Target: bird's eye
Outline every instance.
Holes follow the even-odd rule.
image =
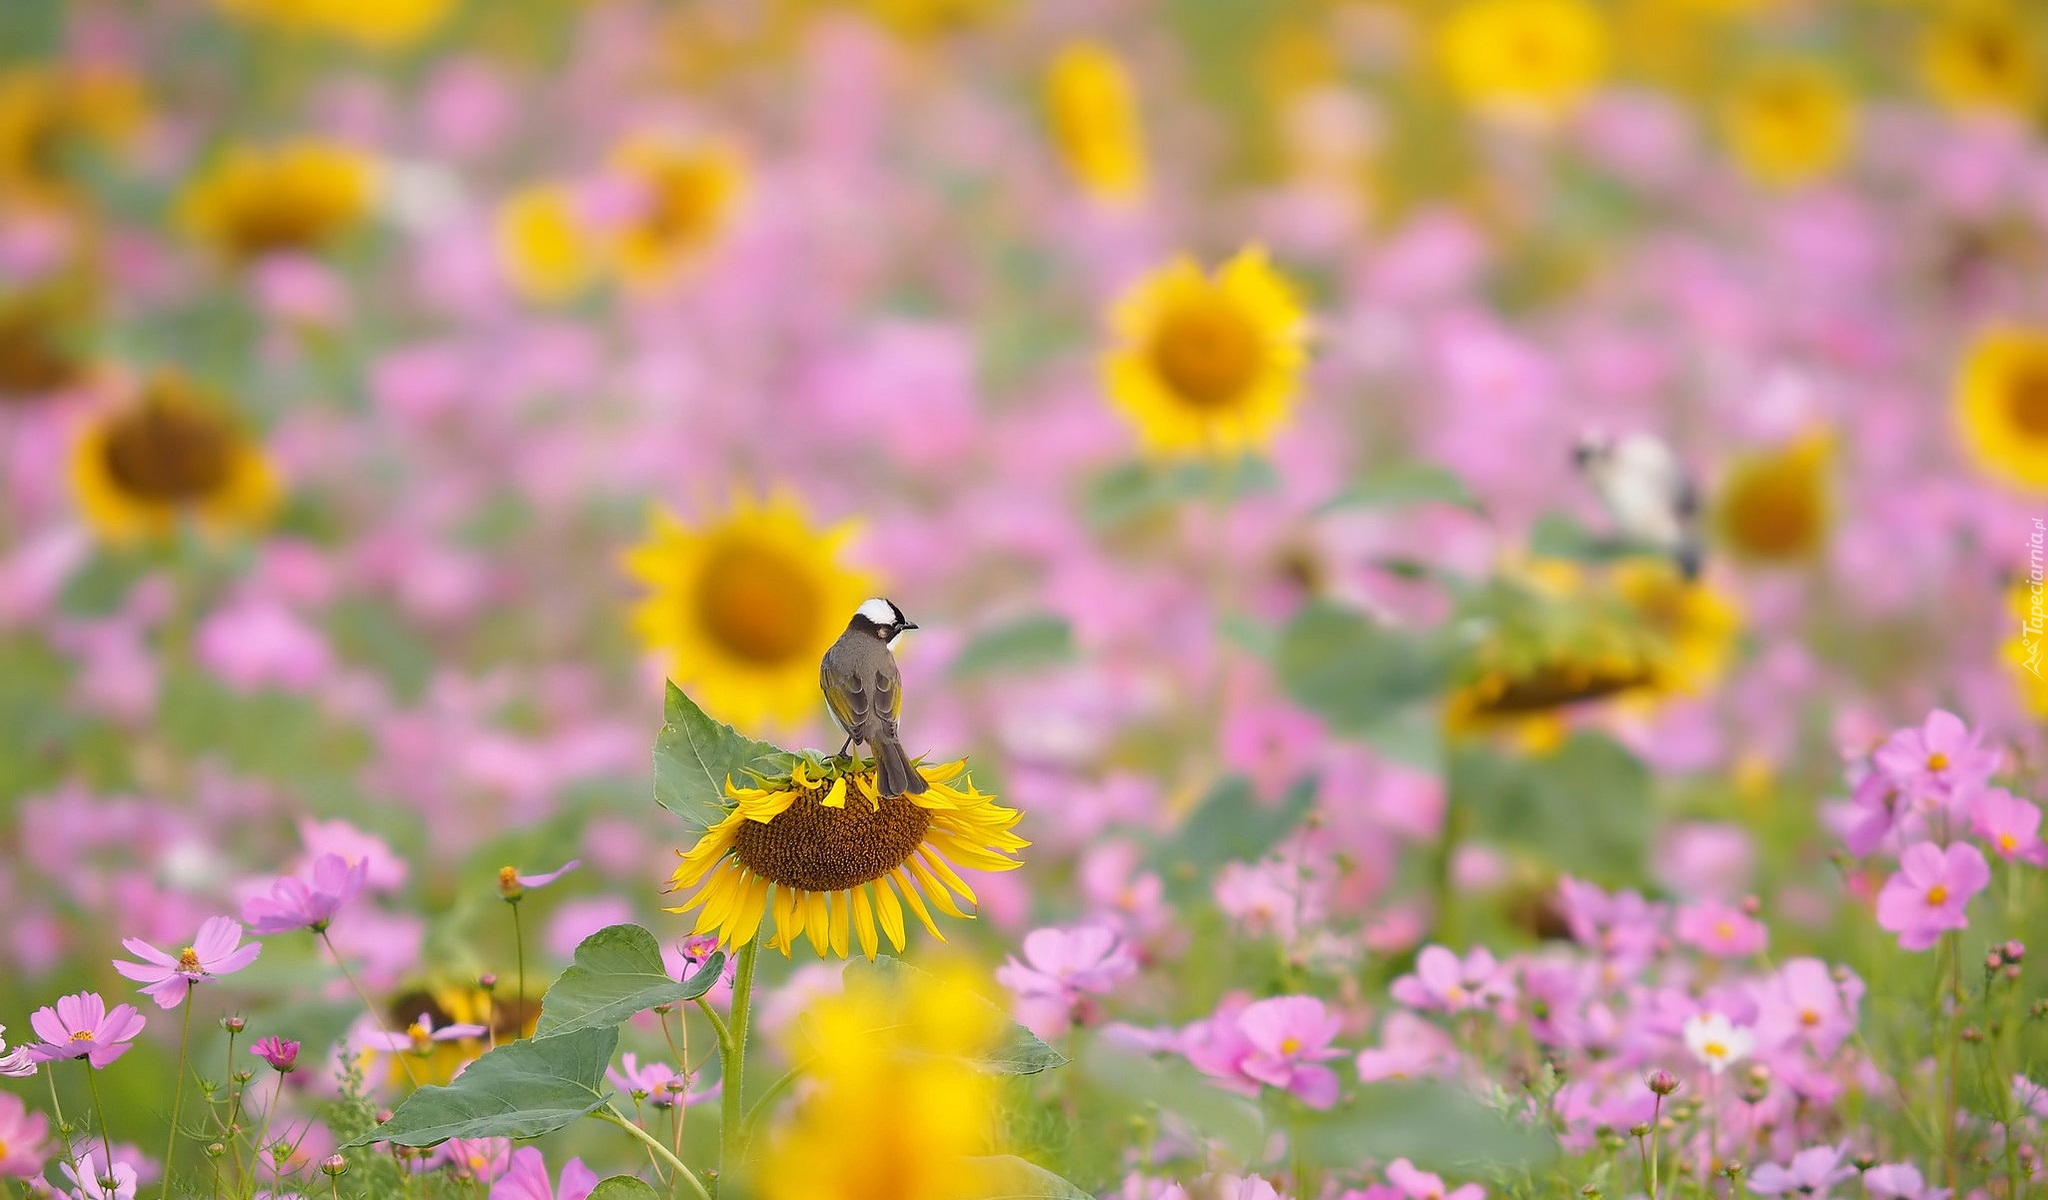
[[[877,637],[886,641],[890,635],[890,629],[886,626],[878,627],[875,631]]]

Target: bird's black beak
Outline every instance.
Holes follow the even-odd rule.
[[[898,627],[899,632],[914,630],[920,628],[917,624],[908,620],[904,620]]]

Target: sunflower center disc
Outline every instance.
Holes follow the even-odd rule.
[[[216,419],[207,414],[149,402],[114,422],[105,441],[105,464],[114,481],[128,494],[150,500],[173,502],[197,500],[217,491],[230,476],[234,436]]]
[[[2048,362],[2029,363],[2016,375],[2009,386],[2009,414],[2015,428],[2034,439],[2048,438]]]
[[[697,618],[705,632],[726,652],[749,664],[776,667],[807,656],[816,649],[821,603],[815,585],[803,565],[761,548],[734,545],[715,552],[705,564],[696,597]]]
[[[1187,306],[1171,314],[1162,324],[1151,348],[1156,369],[1173,391],[1189,403],[1202,408],[1223,408],[1237,401],[1254,380],[1259,368],[1260,344],[1244,314],[1221,300]]]
[[[735,857],[751,871],[779,885],[811,892],[841,891],[879,878],[907,861],[921,844],[932,820],[928,811],[903,798],[886,798],[873,810],[862,796],[850,795],[844,808],[824,808],[815,795],[806,795],[768,823],[744,821],[735,843]]]

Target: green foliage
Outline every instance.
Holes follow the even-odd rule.
[[[746,773],[788,758],[785,752],[770,744],[744,737],[732,728],[709,717],[681,689],[670,683],[666,692],[665,721],[654,746],[656,800],[665,808],[695,825],[709,827],[724,817],[724,783],[730,777],[743,781]]]
[[[1063,1177],[1013,1154],[973,1158],[968,1161],[975,1182],[961,1193],[962,1200],[1093,1200],[1088,1193]]]
[[[428,1146],[452,1138],[508,1137],[530,1138],[558,1130],[601,1107],[611,1098],[603,1078],[619,1039],[616,1026],[506,1043],[483,1054],[448,1086],[423,1086],[397,1107],[390,1120],[351,1143],[386,1142],[415,1147]]]
[[[600,1180],[590,1193],[589,1200],[658,1200],[659,1194],[650,1184],[635,1175],[615,1175]]]
[[[1082,1069],[1092,1084],[1115,1095],[1124,1105],[1171,1115],[1198,1137],[1216,1140],[1232,1157],[1245,1162],[1257,1162],[1264,1158],[1266,1131],[1263,1115],[1252,1100],[1222,1090],[1182,1059],[1154,1059],[1096,1041],[1083,1054]]]
[[[1469,822],[1468,833],[1535,853],[1549,866],[1611,886],[1639,883],[1654,821],[1649,771],[1633,754],[1609,737],[1593,731],[1577,731],[1552,753],[1533,755],[1514,753],[1477,743],[1458,745],[1451,756],[1448,783],[1453,809]]]
[[[983,631],[967,642],[951,665],[950,674],[957,681],[998,673],[1022,671],[1068,661],[1074,657],[1074,645],[1070,623],[1063,618],[1049,614],[1037,614],[1024,617]]]
[[[1279,478],[1273,466],[1264,460],[1250,457],[1231,461],[1200,460],[1174,464],[1135,462],[1122,465],[1091,481],[1083,501],[1083,518],[1092,529],[1105,530],[1153,516],[1192,500],[1213,497],[1220,501],[1277,488]]]
[[[1386,507],[1429,502],[1450,504],[1477,512],[1483,508],[1460,477],[1444,468],[1428,463],[1409,462],[1396,464],[1371,474],[1347,487],[1318,508],[1318,513],[1365,507]]]
[[[1454,638],[1444,631],[1391,630],[1352,610],[1320,602],[1306,606],[1282,631],[1274,665],[1281,684],[1292,699],[1323,718],[1339,733],[1364,733],[1400,720],[1405,710],[1437,696],[1446,685],[1460,649]]]
[[[1299,1113],[1289,1123],[1305,1159],[1329,1167],[1349,1167],[1364,1159],[1388,1159],[1405,1156],[1426,1170],[1454,1170],[1460,1174],[1541,1166],[1558,1157],[1558,1145],[1551,1134],[1491,1109],[1467,1093],[1431,1083],[1385,1083],[1366,1085],[1344,1103],[1328,1111]]]
[[[984,1009],[991,1024],[1004,1031],[996,1041],[971,1061],[978,1068],[993,1075],[1031,1075],[1068,1064],[1066,1057],[1010,1018],[1006,1012],[978,994],[953,986],[897,958],[882,956],[872,962],[857,958],[846,965],[841,978],[848,993],[874,992],[882,995],[881,1011],[903,1011],[900,993],[914,982],[947,990],[950,1003],[977,1006]]]
[[[1175,837],[1156,848],[1153,859],[1178,897],[1205,887],[1215,869],[1232,860],[1255,861],[1303,820],[1314,804],[1318,781],[1311,776],[1296,781],[1275,805],[1260,804],[1249,781],[1241,776],[1230,776],[1217,783],[1182,823]]]
[[[588,1029],[615,1026],[635,1014],[657,1006],[680,1003],[704,994],[717,982],[724,963],[724,952],[715,952],[681,983],[669,977],[654,934],[638,925],[622,924],[604,928],[582,940],[574,952],[574,963],[547,989],[534,1036],[546,1038]]]

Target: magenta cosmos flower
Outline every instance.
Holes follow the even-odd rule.
[[[30,1025],[43,1042],[30,1051],[39,1063],[84,1057],[94,1069],[104,1068],[124,1054],[146,1023],[141,1013],[131,1005],[120,1004],[108,1009],[101,995],[89,992],[60,997],[53,1006],[38,1009],[30,1017]]]
[[[1798,1151],[1788,1165],[1765,1163],[1754,1168],[1749,1180],[1750,1191],[1766,1195],[1795,1193],[1818,1200],[1825,1200],[1832,1186],[1857,1174],[1855,1168],[1839,1165],[1843,1150],[1835,1146],[1817,1146]]]
[[[207,979],[241,970],[256,959],[261,949],[260,943],[241,944],[243,926],[231,917],[221,916],[208,919],[201,926],[192,944],[186,946],[174,957],[137,938],[124,939],[123,947],[145,961],[113,960],[112,965],[120,975],[144,984],[141,993],[152,997],[160,1008],[173,1009],[183,1002],[192,985]]]
[[[293,1071],[302,1046],[299,1042],[274,1036],[258,1039],[250,1048],[251,1052],[281,1074]]]
[[[501,867],[498,876],[498,889],[502,898],[508,901],[515,902],[522,898],[526,891],[541,888],[551,884],[580,866],[580,860],[572,859],[553,871],[534,874],[521,874],[512,866]]]
[[[29,1112],[21,1098],[9,1092],[0,1092],[0,1177],[10,1176],[23,1179],[39,1179],[47,1162],[47,1151],[44,1143],[48,1132],[48,1121],[42,1114]]]
[[[1980,735],[1969,729],[1959,717],[1943,710],[1933,710],[1919,728],[1905,728],[1892,733],[1873,755],[1874,766],[1898,783],[1914,800],[1946,805],[1958,790],[1984,784],[2001,764],[1998,750],[1980,746]]]
[[[1451,1013],[1487,1008],[1512,996],[1513,986],[1489,950],[1483,947],[1475,948],[1461,961],[1452,950],[1433,944],[1420,950],[1414,972],[1394,980],[1389,992],[1395,1000],[1418,1010]]]
[[[538,1149],[528,1146],[513,1151],[507,1170],[491,1187],[487,1200],[585,1200],[595,1188],[599,1177],[578,1158],[571,1159],[562,1166],[559,1190],[550,1179],[544,1158]]]
[[[1917,952],[1934,946],[1943,931],[1967,928],[1966,909],[1971,899],[1989,884],[1990,870],[1982,853],[1974,845],[1958,842],[1945,848],[1925,842],[1910,846],[1901,857],[1900,870],[1887,881],[1876,900],[1876,916],[1879,927],[1898,935],[1901,948]]]
[[[244,902],[242,916],[256,934],[269,934],[304,929],[317,933],[325,931],[342,905],[362,890],[368,871],[367,859],[352,866],[338,854],[323,854],[312,862],[310,882],[289,875],[274,882],[270,895],[253,897]]]
[[[1281,996],[1255,1002],[1242,1011],[1237,1022],[1251,1048],[1237,1065],[1243,1075],[1291,1093],[1311,1108],[1326,1109],[1335,1103],[1338,1093],[1337,1073],[1320,1063],[1341,1053],[1330,1045],[1342,1023],[1326,1011],[1323,1001],[1313,996]]]
[[[1972,832],[1984,839],[1998,857],[2037,866],[2048,865],[2048,844],[2041,839],[2042,811],[2034,804],[2016,797],[2004,788],[1986,788],[1977,794],[1972,807]]]
[[[1060,1037],[1073,1023],[1088,1024],[1097,1016],[1088,997],[1106,994],[1137,972],[1138,964],[1125,941],[1113,930],[1096,924],[1067,928],[1044,928],[1032,931],[1023,941],[1024,963],[1011,956],[995,973],[996,980],[1015,994],[1017,1018],[1042,1037]]]
[[[1448,1192],[1441,1176],[1419,1170],[1407,1158],[1398,1158],[1387,1166],[1386,1179],[1409,1200],[1483,1200],[1486,1191],[1478,1184],[1468,1183]]]
[[[1765,926],[1740,908],[1710,899],[1681,907],[1675,916],[1674,931],[1677,941],[1713,957],[1740,958],[1760,953],[1767,943],[1768,932]]]

